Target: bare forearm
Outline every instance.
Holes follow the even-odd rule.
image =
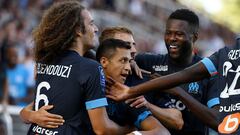
[[[32,123],[31,118],[30,118],[32,111],[33,113],[32,109],[33,103],[30,104],[21,110],[20,115],[20,119],[21,117],[22,121],[29,124],[30,123]]]
[[[172,74],[157,78],[142,84],[132,87],[131,86],[131,90],[129,92],[131,96],[132,97],[148,92],[152,90],[162,90],[172,88],[181,84],[194,81],[200,80],[204,78],[209,76],[208,72],[204,65],[201,62],[188,68],[179,72],[174,73]]]
[[[207,107],[199,102],[190,95],[183,90],[184,89],[178,88],[174,88],[176,92],[177,91],[176,95],[190,110],[197,118],[207,125],[213,129],[217,130],[218,124],[218,110],[212,109]]]
[[[171,108],[163,109],[157,106],[150,103],[149,104],[148,109],[149,107],[149,109],[152,113],[161,123],[167,127],[178,130],[182,129],[184,123],[183,121],[181,112],[177,110],[175,110]]]
[[[149,116],[148,118],[141,122],[141,130],[140,132],[145,135],[170,135],[169,131],[155,118],[153,116]]]
[[[88,110],[88,112],[93,129],[95,133],[95,134],[100,135],[110,135],[114,134],[118,135],[122,134],[126,134],[134,130],[134,129],[131,130],[129,126],[122,127],[115,123],[111,120],[109,118],[106,111],[105,107],[99,107],[94,109]]]
[[[94,132],[98,135],[114,135],[112,134],[117,135],[121,135],[129,133],[135,130],[133,129],[135,128],[131,128],[131,127],[127,125],[128,126],[120,126],[113,122],[114,121],[108,120],[108,123],[106,124],[105,125],[104,129],[100,130],[102,131],[96,131]]]

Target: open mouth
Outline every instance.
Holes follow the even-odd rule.
[[[170,44],[169,48],[172,49],[178,49],[179,47],[175,44]]]
[[[173,53],[179,51],[179,47],[180,48],[178,45],[174,44],[170,44],[169,47],[169,51]]]
[[[129,74],[121,74],[121,79],[122,77],[123,81],[125,81],[128,75]]]

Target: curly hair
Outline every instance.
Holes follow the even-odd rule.
[[[80,29],[80,30],[84,35],[85,31],[84,19],[81,13],[86,8],[82,6],[78,1],[72,0],[70,1],[59,2],[50,7],[44,14],[39,25],[34,29],[33,34],[33,39],[35,46],[34,50],[35,54],[35,60],[38,62],[48,63],[52,62],[54,58],[63,52],[71,47],[76,38],[76,29]]]

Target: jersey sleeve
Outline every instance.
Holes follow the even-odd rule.
[[[215,77],[212,77],[208,79],[205,80],[209,80],[207,82],[207,88],[204,89],[204,97],[206,105],[210,108],[214,107],[215,106],[220,104],[220,100],[219,98],[220,92],[217,90],[219,90],[218,85],[219,87],[218,83],[217,76],[213,76]]]
[[[108,105],[105,95],[104,90],[105,92],[105,78],[103,70],[101,66],[99,64],[96,68],[90,67],[89,66],[89,71],[90,75],[86,83],[85,89],[85,93],[86,103],[85,101],[86,108],[87,110],[96,108],[106,106]]]
[[[141,122],[145,120],[148,116],[152,115],[152,113],[145,107],[138,108],[132,107],[131,107],[127,104],[125,104],[128,116],[126,116],[130,118],[129,119],[139,130],[141,127]]]
[[[215,53],[210,56],[211,57],[205,58],[202,60],[201,61],[207,69],[210,75],[213,76],[217,75],[218,73],[217,68],[218,70],[218,64],[217,64],[219,59],[218,56],[218,52]]]
[[[210,108],[211,108],[216,105],[220,104],[219,94],[220,96],[219,88],[218,73],[217,69],[218,69],[219,56],[219,52],[220,51],[216,52],[209,57],[207,58],[205,58],[201,61],[207,69],[209,73],[209,74],[213,77],[209,78],[208,87],[206,93],[207,106]]]

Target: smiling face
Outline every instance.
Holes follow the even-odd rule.
[[[130,49],[120,48],[116,48],[116,50],[114,54],[111,58],[105,58],[107,57],[101,58],[101,63],[103,67],[104,71],[106,75],[111,77],[115,80],[121,83],[124,83],[128,75],[131,68],[130,67],[130,59],[131,61]]]
[[[188,56],[192,54],[193,44],[194,40],[193,39],[193,33],[190,32],[190,30],[188,22],[182,20],[174,19],[170,19],[167,21],[165,34],[164,36],[166,47],[168,51],[170,57],[174,60],[179,60],[183,59]]]

